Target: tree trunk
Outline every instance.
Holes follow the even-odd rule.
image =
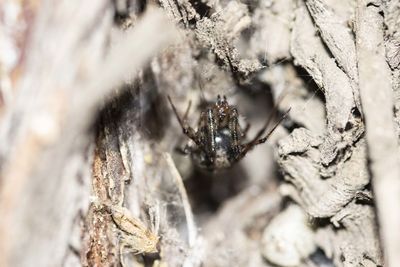
[[[6,0],[0,3],[0,249],[0,266],[383,266],[400,267],[400,208],[400,173],[398,141],[400,130],[400,6],[397,1],[330,0],[212,1],[171,0],[29,1]],[[197,131],[201,112],[207,111],[207,105],[216,101],[217,95],[226,96],[228,102],[238,109],[240,126],[251,125],[246,142],[252,139],[268,121],[266,133],[279,123],[265,144],[257,145],[241,160],[226,170],[203,171],[196,165],[195,154],[183,155],[193,143],[185,136],[167,97],[171,99],[180,118],[187,111],[187,123]],[[291,112],[280,121],[289,107]]]

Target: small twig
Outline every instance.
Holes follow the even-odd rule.
[[[168,153],[164,153],[164,157],[169,167],[171,173],[174,179],[180,193],[185,214],[187,223],[188,235],[188,242],[190,247],[193,247],[195,245],[197,237],[197,228],[195,224],[194,218],[189,201],[183,182],[181,177],[174,163],[170,154]]]

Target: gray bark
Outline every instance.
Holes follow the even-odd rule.
[[[400,40],[399,25],[400,7],[397,1],[326,0],[218,1],[161,0],[157,1],[120,0],[112,1],[43,1],[27,4],[22,1],[7,0],[0,4],[0,154],[0,266],[361,266],[400,266],[400,234],[400,212],[396,205],[400,199],[398,140],[400,133]],[[182,116],[191,100],[187,121],[195,129],[205,101],[214,102],[218,94],[227,96],[228,102],[238,107],[240,124],[251,123],[248,140],[263,126],[270,112],[291,110],[286,120],[279,125],[266,144],[258,145],[229,170],[212,173],[200,172],[189,157],[176,152],[188,143],[167,101],[168,94]]]

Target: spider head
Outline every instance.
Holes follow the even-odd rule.
[[[227,101],[226,96],[222,96],[224,97],[222,99],[220,95],[218,95],[217,100],[215,104],[214,108],[220,121],[223,121],[229,112],[230,108],[230,106]]]

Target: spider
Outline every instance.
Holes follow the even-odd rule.
[[[229,168],[234,164],[239,161],[252,149],[256,146],[265,142],[277,127],[285,118],[290,111],[290,107],[274,126],[265,134],[274,114],[271,113],[264,126],[258,132],[254,138],[248,142],[245,142],[246,136],[251,124],[247,124],[244,129],[240,126],[238,121],[239,115],[236,107],[229,104],[225,96],[218,95],[216,102],[208,106],[200,115],[197,131],[192,128],[187,122],[187,116],[191,105],[190,101],[183,117],[180,117],[169,95],[168,98],[169,102],[182,129],[184,134],[194,142],[194,145],[185,147],[186,153],[190,153],[196,165],[211,172],[221,169]]]

